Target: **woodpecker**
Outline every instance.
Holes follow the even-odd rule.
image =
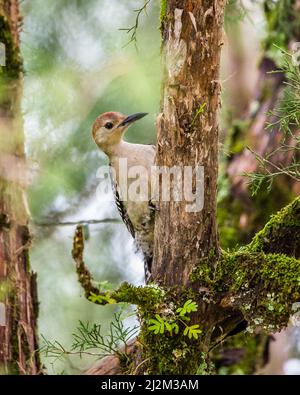
[[[122,191],[120,187],[119,176],[119,169],[120,160],[127,159],[128,170],[133,166],[142,166],[146,171],[148,186],[148,191],[151,191],[151,168],[154,164],[155,156],[155,146],[151,145],[134,144],[123,141],[124,134],[133,123],[147,115],[147,113],[137,113],[127,116],[117,112],[106,112],[97,117],[93,125],[92,132],[93,138],[98,147],[106,154],[109,160],[109,166],[115,170],[111,172],[111,178],[116,205],[123,221],[134,239],[139,249],[143,252],[146,282],[150,281],[151,273],[151,267],[153,254],[154,221],[155,211],[155,207],[151,199],[151,193],[149,193],[149,198],[142,201],[136,201],[130,200],[130,195],[124,200],[122,196],[127,196],[127,191]],[[134,179],[127,177],[127,186],[129,188]]]

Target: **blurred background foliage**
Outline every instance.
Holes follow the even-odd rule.
[[[53,0],[46,2],[39,0],[25,0],[21,2],[24,21],[21,39],[25,70],[23,107],[27,157],[29,166],[30,185],[28,191],[34,241],[31,256],[32,267],[38,274],[40,308],[39,319],[39,332],[51,341],[56,340],[68,348],[79,321],[101,324],[106,332],[116,307],[97,307],[86,300],[78,284],[71,256],[72,240],[76,225],[64,226],[57,224],[62,222],[109,218],[120,218],[113,203],[95,194],[99,182],[96,173],[99,166],[107,163],[105,156],[99,151],[91,138],[91,127],[96,117],[106,111],[119,111],[125,114],[137,112],[149,112],[148,116],[130,128],[126,136],[129,142],[155,143],[155,119],[159,111],[160,95],[160,37],[159,26],[160,0],[152,0],[147,8],[147,14],[142,12],[137,33],[137,44],[126,45],[131,37],[122,29],[134,26],[136,14],[134,10],[143,6],[145,0]],[[221,118],[221,143],[226,141],[226,132],[234,118],[239,118],[245,105],[251,98],[257,77],[257,66],[262,50],[261,44],[267,35],[268,28],[259,1],[230,0],[227,5],[221,79],[223,94]],[[113,285],[125,280],[138,284],[143,283],[143,266],[140,256],[136,254],[133,242],[122,222],[93,225],[88,227],[85,255],[86,262],[97,281],[107,280]],[[42,358],[49,374],[62,374],[79,373],[92,364],[91,357],[80,358],[71,356],[60,361]],[[220,199],[228,193],[228,180],[222,177],[222,167],[218,194]],[[226,154],[226,149],[221,145],[221,155]],[[132,325],[134,318],[130,317],[128,323]]]
[[[99,181],[96,176],[97,168],[107,161],[91,139],[91,127],[96,117],[106,111],[119,111],[125,114],[137,112],[149,112],[148,116],[128,130],[126,138],[130,142],[151,143],[155,142],[155,118],[158,112],[160,96],[160,56],[159,3],[155,2],[140,19],[137,48],[133,45],[126,45],[131,37],[120,29],[132,26],[135,21],[135,10],[143,5],[143,0],[120,1],[114,0],[54,0],[47,2],[36,0],[25,1],[21,3],[24,22],[22,34],[22,49],[25,65],[24,98],[23,105],[27,155],[31,180],[29,191],[29,202],[33,224],[34,240],[31,256],[32,268],[38,272],[40,305],[39,330],[47,339],[57,340],[68,347],[79,320],[103,323],[105,333],[114,311],[113,307],[100,308],[85,300],[77,281],[71,256],[72,240],[75,226],[37,226],[37,223],[72,221],[88,219],[120,218],[113,203],[95,196]],[[96,280],[109,280],[113,285],[124,279],[137,283],[143,283],[143,266],[140,257],[136,255],[132,240],[124,225],[120,224],[92,225],[89,230],[90,236],[86,246],[86,260]],[[52,363],[48,358],[43,359],[50,373],[75,373],[91,364],[86,358],[81,360],[72,358]]]

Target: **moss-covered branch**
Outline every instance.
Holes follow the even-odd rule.
[[[241,311],[250,326],[255,327],[261,327],[269,332],[274,332],[286,326],[290,316],[294,313],[293,308],[293,303],[300,301],[300,260],[288,257],[282,254],[266,254],[262,252],[256,253],[243,251],[233,254],[223,254],[222,259],[219,264],[216,273],[215,282],[215,286],[220,292],[225,292],[225,296],[221,300],[220,305],[225,308],[229,307]]]
[[[251,243],[239,251],[229,253],[223,252],[214,269],[208,260],[202,261],[192,273],[191,280],[209,289],[211,300],[222,308],[240,311],[251,326],[261,326],[271,331],[285,326],[293,312],[292,308],[294,303],[300,300],[300,262],[299,258],[300,238],[300,198],[296,198],[293,202],[271,218],[262,231],[257,234]],[[85,292],[86,298],[97,304],[103,305],[111,303],[127,302],[138,305],[147,310],[152,310],[155,305],[162,302],[164,291],[160,288],[153,286],[139,287],[126,283],[121,284],[116,290],[108,291],[101,291],[94,282],[92,277],[83,260],[84,243],[83,230],[82,226],[78,226],[75,233],[72,254],[75,262],[78,279]]]
[[[300,262],[299,258],[300,238],[300,198],[298,197],[290,204],[277,213],[253,239],[249,245],[238,251],[229,253],[223,252],[214,269],[212,269],[208,261],[204,261],[196,268],[191,277],[192,281],[199,281],[201,285],[207,287],[213,294],[214,303],[218,303],[223,308],[228,308],[240,311],[251,327],[262,327],[269,332],[273,332],[287,325],[290,316],[294,313],[293,308],[294,303],[300,301]]]
[[[139,287],[126,283],[121,284],[116,290],[102,291],[95,283],[83,260],[84,238],[82,225],[77,227],[74,238],[72,255],[75,261],[79,281],[85,291],[85,295],[90,301],[100,305],[125,302],[138,305],[142,325],[139,340],[143,346],[140,351],[147,362],[144,367],[147,371],[163,373],[175,371],[179,373],[186,371],[195,372],[203,356],[228,335],[236,334],[247,326],[249,331],[259,328],[269,332],[274,332],[286,326],[293,312],[293,303],[300,301],[300,262],[298,254],[300,232],[299,219],[300,198],[296,198],[293,202],[271,218],[262,231],[258,233],[250,244],[238,251],[230,252],[223,252],[217,261],[215,256],[201,260],[190,277],[190,286],[183,289],[170,287],[164,290],[153,285]],[[187,339],[180,331],[176,336],[165,333],[156,335],[149,331],[149,320],[158,315],[167,322],[173,317],[177,308],[183,304],[188,298],[198,303],[198,311],[203,311],[203,316],[194,323],[201,325],[202,334],[197,340]],[[191,355],[197,355],[197,359],[191,360]]]
[[[84,244],[83,226],[78,225],[74,234],[72,255],[75,262],[78,281],[84,290],[86,298],[90,301],[97,304],[102,305],[125,302],[145,307],[152,307],[159,302],[163,294],[163,290],[154,286],[134,286],[125,282],[120,285],[116,290],[108,291],[101,291],[101,288],[97,287],[90,272],[87,268],[83,259]]]
[[[248,251],[255,252],[262,251],[266,253],[281,253],[291,257],[300,258],[300,197],[297,197],[294,201],[285,207],[275,215],[271,219],[260,232],[256,234],[252,241],[247,248]]]

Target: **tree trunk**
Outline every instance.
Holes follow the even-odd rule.
[[[193,270],[202,260],[209,259],[212,266],[219,256],[219,249],[216,216],[217,181],[218,167],[218,112],[220,104],[219,96],[220,90],[219,74],[225,1],[204,1],[192,0],[188,2],[181,0],[169,0],[166,5],[165,15],[162,14],[162,26],[164,74],[163,85],[162,112],[158,120],[156,165],[171,168],[179,165],[182,170],[186,166],[193,167],[193,191],[197,193],[196,166],[204,167],[203,190],[203,208],[189,213],[187,207],[188,203],[187,198],[177,202],[172,193],[170,201],[160,200],[155,221],[155,233],[153,271],[153,279],[162,286],[178,291],[173,301],[183,298],[181,292],[189,288],[198,291],[199,285],[195,284],[191,285],[190,276]],[[204,304],[197,294],[198,311],[193,318],[193,323],[204,322],[204,317],[209,315],[209,311],[214,310],[205,326],[206,338],[193,354],[186,353],[186,358],[182,358],[182,367],[168,366],[168,361],[162,362],[160,357],[155,357],[155,346],[150,353],[153,362],[150,371],[157,373],[194,373],[200,365],[202,351],[208,352],[214,323],[222,320],[214,306]],[[159,345],[160,354],[172,353],[172,349],[182,348],[182,344]]]
[[[26,183],[26,170],[21,110],[22,80],[22,63],[20,53],[18,26],[20,22],[20,16],[17,0],[0,0],[0,42],[5,45],[6,63],[4,67],[0,67],[0,220],[0,339],[0,364],[1,372],[7,374],[38,374],[40,370],[40,364],[37,352],[37,312],[38,308],[36,286],[36,276],[30,269],[28,252],[31,238],[27,224],[28,220],[28,214],[25,191]]]
[[[167,2],[166,14],[162,21],[163,53],[165,66],[163,88],[162,114],[158,121],[157,153],[156,164],[160,166],[193,166],[204,166],[204,210],[192,213],[186,211],[186,200],[180,201],[160,202],[155,225],[155,238],[153,276],[156,281],[168,286],[187,285],[191,271],[199,260],[212,254],[218,255],[218,242],[216,218],[216,206],[218,159],[218,117],[220,87],[219,76],[220,56],[222,45],[223,14],[226,1],[203,1],[193,0],[188,2],[171,0]]]

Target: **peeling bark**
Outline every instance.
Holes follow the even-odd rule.
[[[222,30],[225,1],[181,1],[169,0],[166,6],[167,17],[164,22],[162,31],[163,43],[164,72],[162,113],[158,120],[157,149],[156,164],[160,166],[204,166],[204,209],[196,213],[187,213],[185,201],[160,202],[159,210],[156,216],[153,276],[155,280],[168,286],[185,285],[189,282],[189,275],[195,263],[213,251],[218,256],[218,241],[216,219],[216,201],[218,162],[218,125],[217,118],[220,88],[219,75],[220,55],[222,44]]]

